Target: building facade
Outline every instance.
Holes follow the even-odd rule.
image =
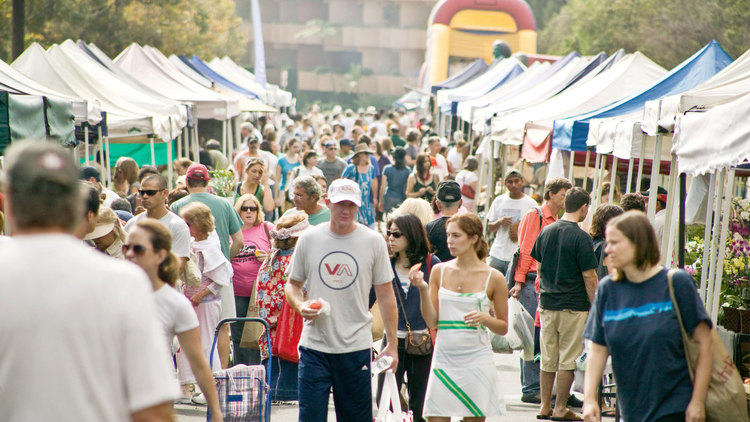
[[[415,86],[425,55],[427,22],[436,0],[260,0],[268,80],[292,91],[331,92],[398,96],[405,92],[404,85]],[[252,66],[253,58],[250,0],[236,0],[237,11],[244,21],[243,33],[247,35],[248,49],[243,64]]]

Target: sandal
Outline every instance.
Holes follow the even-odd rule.
[[[544,414],[540,413],[536,415],[536,419],[541,420],[550,420],[552,412],[551,410],[548,414]]]
[[[552,416],[549,418],[553,421],[582,421],[583,419],[578,415],[572,411],[568,409],[566,413],[563,417],[558,417]]]

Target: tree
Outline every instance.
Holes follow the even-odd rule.
[[[750,32],[748,27],[750,12],[744,0],[684,0],[680,2],[657,0],[616,0],[604,2],[597,0],[570,0],[548,23],[539,35],[539,51],[551,54],[566,54],[574,50],[584,54],[595,54],[601,51],[612,52],[620,48],[630,52],[638,50],[667,68],[674,67],[710,41],[716,39],[735,59],[750,47]]]
[[[81,39],[95,44],[110,56],[115,56],[131,43],[149,44],[158,48],[168,55],[174,53],[214,56],[228,55],[237,59],[244,53],[245,43],[236,42],[244,36],[240,31],[241,19],[235,14],[234,0],[36,0],[26,3],[26,25],[25,46],[36,41],[46,46],[69,39]],[[0,59],[8,61],[10,57],[11,6],[8,0],[0,0]]]

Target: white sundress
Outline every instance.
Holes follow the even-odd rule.
[[[486,417],[505,415],[505,403],[499,387],[499,377],[493,361],[489,330],[484,327],[474,327],[464,323],[464,316],[473,311],[489,312],[491,304],[486,292],[491,275],[491,271],[481,292],[471,293],[459,293],[442,287],[444,268],[440,274],[438,328],[426,393],[423,416],[447,416]]]

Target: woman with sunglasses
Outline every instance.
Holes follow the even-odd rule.
[[[237,186],[237,196],[248,194],[255,196],[262,205],[264,213],[269,213],[273,211],[274,207],[274,203],[271,190],[268,186],[263,184],[264,180],[268,180],[265,176],[266,172],[265,162],[259,158],[250,158],[247,162],[244,168],[244,181]]]
[[[231,262],[234,273],[232,279],[235,297],[236,314],[238,318],[246,317],[259,269],[271,249],[271,242],[269,233],[273,226],[271,222],[264,222],[260,208],[260,203],[255,195],[245,194],[238,198],[234,207],[243,222],[242,230],[243,246],[239,253],[233,258]],[[260,355],[257,349],[240,348],[240,343],[245,323],[235,323],[230,326],[233,345],[233,355],[235,364],[242,363],[248,365],[260,363]]]
[[[222,419],[215,383],[208,363],[202,351],[199,323],[196,314],[188,300],[174,288],[179,272],[179,260],[171,251],[172,237],[168,229],[155,219],[147,218],[137,222],[127,237],[127,242],[122,247],[124,258],[141,267],[149,277],[154,294],[154,301],[159,324],[164,334],[164,340],[167,345],[167,350],[173,350],[173,338],[177,337],[181,351],[186,355],[190,367],[204,396],[212,416],[212,421],[221,421]],[[190,394],[179,401],[192,401],[193,396]]]
[[[420,220],[412,214],[400,214],[390,219],[387,224],[388,245],[392,254],[391,263],[394,271],[393,288],[397,298],[398,320],[398,346],[399,360],[396,376],[400,391],[405,372],[408,380],[407,388],[409,393],[409,408],[413,413],[415,422],[423,422],[422,411],[432,357],[432,340],[426,324],[420,312],[421,304],[420,292],[417,286],[412,286],[409,276],[410,270],[413,266],[420,265],[419,269],[429,281],[431,269],[441,261],[429,251],[429,243],[425,229]],[[374,303],[374,290],[370,298]]]

